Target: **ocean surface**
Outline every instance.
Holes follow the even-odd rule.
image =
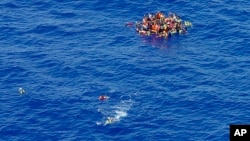
[[[115,0],[111,2],[100,0],[29,0],[0,0],[0,126],[0,141],[130,141],[229,141],[229,124],[250,124],[250,17],[250,0],[215,0],[203,1],[171,0],[167,1],[143,0]],[[135,30],[135,27],[126,27],[124,23],[140,21],[145,14],[158,11],[177,13],[184,20],[192,21],[193,25],[185,35],[173,36],[167,39],[139,35]],[[101,95],[106,95],[110,99],[103,101],[97,99]],[[111,124],[107,124],[108,117],[115,119]],[[24,94],[19,93],[19,88],[25,90]]]

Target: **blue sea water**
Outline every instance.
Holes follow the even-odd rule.
[[[229,140],[229,124],[250,124],[250,61],[249,57],[250,51],[250,17],[250,2],[246,0],[217,0],[201,1],[171,0],[167,1],[115,0],[111,2],[98,0],[74,0],[45,0],[41,1],[3,0],[0,3],[0,135],[0,140],[7,141],[61,140],[84,141],[121,141],[125,140],[162,141],[218,141]],[[138,35],[134,27],[124,27],[126,22],[140,21],[144,14],[157,11],[174,12],[180,15],[182,19],[191,21],[193,25],[186,35],[174,36],[169,40]],[[105,120],[109,117],[115,118],[114,123],[105,125]],[[98,101],[99,95],[106,95],[110,98],[105,101]],[[25,94],[18,94],[19,87],[25,89]]]

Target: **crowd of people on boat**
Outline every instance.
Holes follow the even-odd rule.
[[[158,12],[154,14],[152,14],[150,13],[144,16],[141,22],[137,22],[136,25],[136,31],[141,34],[146,35],[150,35],[154,34],[160,37],[168,37],[172,35],[173,34],[185,34],[187,31],[187,27],[192,26],[192,24],[188,21],[182,21],[182,19],[177,15],[173,13],[169,13],[166,17],[163,12]]]

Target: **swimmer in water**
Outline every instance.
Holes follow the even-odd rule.
[[[20,94],[24,94],[25,92],[26,91],[22,88],[19,88],[18,90]]]
[[[105,120],[105,125],[113,123],[115,119],[111,117],[108,117],[106,121]]]
[[[132,22],[128,22],[124,25],[128,27],[129,26],[133,26],[133,23]]]
[[[109,97],[104,95],[100,95],[102,96],[99,96],[99,100],[102,100],[103,101],[108,99]]]

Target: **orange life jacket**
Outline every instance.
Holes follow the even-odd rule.
[[[154,24],[152,25],[152,29],[154,32],[158,32],[160,30],[160,26],[156,24]]]
[[[156,16],[157,19],[161,19],[163,16],[163,14],[161,13],[157,13]]]

